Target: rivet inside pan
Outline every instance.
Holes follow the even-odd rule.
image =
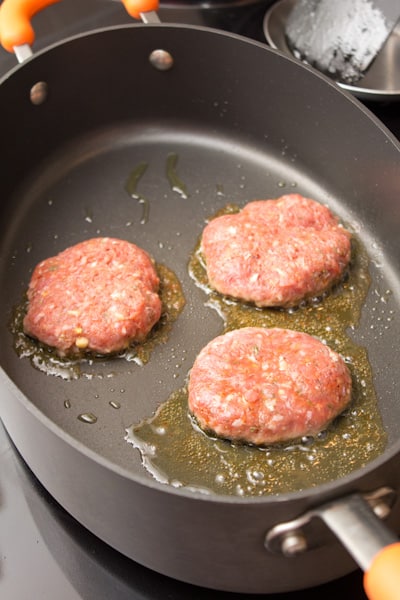
[[[47,99],[48,91],[48,87],[46,82],[40,81],[33,85],[30,91],[30,99],[33,105],[39,105],[43,103]]]
[[[174,60],[172,56],[168,51],[161,49],[157,49],[152,51],[149,57],[150,63],[157,69],[161,71],[166,71],[172,68]]]

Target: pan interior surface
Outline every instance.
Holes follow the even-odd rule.
[[[75,380],[49,375],[33,367],[30,361],[9,350],[2,365],[24,394],[57,425],[103,456],[130,470],[135,466],[141,471],[137,455],[124,440],[126,427],[153,414],[160,403],[185,382],[190,367],[201,348],[222,331],[223,322],[220,316],[206,306],[207,297],[194,283],[188,274],[188,262],[207,219],[229,202],[242,203],[260,197],[274,197],[297,189],[299,180],[291,164],[282,169],[276,157],[263,155],[251,148],[236,147],[235,141],[220,140],[186,125],[163,131],[161,126],[154,132],[146,126],[130,129],[128,125],[120,129],[102,132],[77,143],[82,153],[77,156],[75,144],[66,148],[20,189],[13,221],[8,221],[3,240],[7,253],[4,284],[13,293],[4,297],[9,322],[14,307],[22,298],[34,266],[41,260],[87,238],[109,236],[129,240],[147,250],[158,264],[163,264],[173,271],[181,283],[186,305],[174,325],[166,343],[155,347],[147,364],[142,365],[117,358],[96,361],[91,365],[82,363],[82,376]],[[137,184],[138,198],[133,198],[125,188],[131,174],[142,163],[147,167]],[[84,423],[80,417],[89,413],[96,417],[96,423]],[[316,183],[310,182],[310,192],[314,196],[322,195]],[[177,177],[182,187],[175,190]]]
[[[55,64],[70,64],[77,55],[82,63],[75,76],[71,68],[61,77],[46,52],[4,82],[5,136],[13,130],[14,111],[25,116],[24,148],[14,135],[12,153],[20,158],[3,177],[1,233],[1,311],[4,316],[2,325],[1,366],[29,401],[57,426],[103,458],[141,478],[146,476],[137,453],[125,441],[125,429],[150,415],[183,383],[200,348],[223,330],[222,318],[207,306],[205,293],[195,286],[188,272],[188,261],[207,219],[230,202],[241,206],[254,199],[277,197],[285,193],[298,192],[327,204],[359,237],[370,254],[371,287],[358,326],[350,334],[367,349],[374,373],[379,406],[388,437],[388,449],[399,442],[400,412],[397,401],[398,380],[395,353],[400,327],[396,319],[400,304],[398,271],[399,243],[394,234],[400,224],[400,210],[393,195],[399,184],[399,149],[378,124],[352,100],[309,70],[254,44],[229,36],[181,28],[150,27],[134,27],[114,31],[99,33],[53,49]],[[155,347],[147,364],[141,365],[120,359],[102,360],[82,368],[84,375],[73,381],[45,374],[15,354],[9,323],[13,309],[22,299],[33,268],[39,261],[85,239],[97,236],[110,236],[130,240],[148,251],[157,263],[167,265],[180,280],[186,303],[166,342]],[[147,61],[148,52],[161,42],[170,49],[176,61],[170,73],[157,73]],[[21,94],[26,87],[29,82],[45,76],[50,91],[47,106],[32,107]],[[134,198],[126,189],[127,181],[140,164],[146,166],[136,185]],[[128,68],[123,58],[128,52],[136,54]],[[208,70],[217,54],[221,65]],[[95,417],[90,424],[80,417],[89,414]],[[10,96],[18,98],[11,109],[7,101]],[[114,47],[109,55],[101,48]],[[350,123],[354,133],[349,140]]]

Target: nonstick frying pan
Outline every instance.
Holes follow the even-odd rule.
[[[398,554],[397,537],[373,515],[379,513],[394,532],[400,531],[400,505],[397,497],[400,484],[400,414],[396,352],[400,326],[397,317],[399,306],[400,147],[382,125],[356,100],[317,72],[255,42],[204,28],[154,23],[100,30],[63,41],[27,59],[3,78],[0,85],[2,178],[1,188],[1,417],[15,445],[36,476],[65,509],[100,538],[130,558],[163,574],[209,588],[250,593],[271,593],[301,589],[337,578],[355,568],[353,557],[369,572],[366,584],[370,598],[394,598],[381,592],[385,583],[392,582],[398,568],[386,572],[393,554]],[[313,488],[274,496],[249,498],[201,494],[156,482],[142,467],[139,456],[125,441],[125,428],[150,415],[182,383],[198,351],[223,328],[220,316],[205,305],[205,296],[188,275],[188,259],[207,219],[229,202],[243,204],[251,199],[277,197],[295,185],[297,191],[325,202],[352,227],[369,251],[372,285],[353,336],[368,349],[381,416],[388,435],[387,447],[381,456],[347,476]],[[76,242],[100,234],[132,240],[173,270],[180,280],[187,303],[165,343],[157,346],[144,367],[121,360],[94,363],[91,374],[71,381],[42,373],[16,354],[9,326],[10,316],[26,290],[32,268],[41,260]],[[148,169],[137,185],[141,197],[148,200],[149,216],[143,220],[143,206],[126,192],[125,183],[133,169],[144,162]],[[187,192],[171,184],[165,165],[173,154],[177,173]],[[7,0],[0,10],[0,32],[4,43],[4,33]],[[84,424],[77,416],[91,411],[98,419]],[[373,560],[381,546],[389,548]],[[347,549],[330,533],[333,529]]]

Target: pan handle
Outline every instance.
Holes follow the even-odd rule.
[[[342,543],[364,572],[364,588],[369,600],[397,600],[400,596],[400,539],[380,520],[386,517],[394,500],[395,493],[391,488],[385,487],[365,495],[355,494],[337,499],[310,510],[293,520],[276,525],[266,534],[265,545],[271,551],[281,553],[289,557],[295,556],[312,548],[318,548],[321,542],[310,525],[315,518],[321,519]]]
[[[143,13],[147,13],[157,11],[159,7],[159,0],[121,0],[125,7],[125,8],[129,15],[136,19],[141,19]]]
[[[4,49],[10,52],[14,52],[14,48],[25,45],[32,45],[35,39],[35,34],[30,21],[35,14],[45,8],[60,1],[61,0],[4,0],[0,8],[0,42]]]
[[[369,600],[395,600],[399,599],[400,581],[400,543],[397,536],[384,525],[377,517],[371,507],[362,496],[356,494],[317,508],[315,512],[335,534],[364,571],[364,589]]]
[[[47,7],[61,1],[59,0],[3,0],[0,9],[0,42],[4,49],[10,52],[15,52],[20,63],[29,55],[29,51],[20,53],[21,59],[16,48],[26,47],[30,47],[33,43],[35,39],[35,33],[31,24],[31,20],[35,14]],[[129,15],[137,19],[142,18],[142,14],[152,12],[157,10],[159,5],[159,0],[121,0],[125,8]]]

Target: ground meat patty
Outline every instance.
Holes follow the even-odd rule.
[[[223,438],[259,445],[264,445],[291,440],[309,435],[314,435],[325,428],[349,403],[351,396],[351,376],[342,358],[319,340],[305,333],[276,328],[247,327],[229,332],[212,340],[199,354],[190,373],[189,384],[189,408],[202,428]]]
[[[239,213],[220,216],[210,221],[203,231],[201,246],[210,285],[220,293],[254,303],[258,306],[273,306],[288,307],[298,305],[303,299],[320,295],[339,280],[350,260],[350,233],[342,227],[328,208],[312,200],[296,194],[289,194],[275,200],[257,200],[246,205]]]
[[[84,351],[107,354],[126,348],[130,342],[143,339],[161,316],[161,301],[158,295],[159,280],[152,260],[144,250],[129,242],[111,238],[93,238],[71,247],[56,256],[42,261],[34,270],[28,289],[28,309],[24,322],[25,333],[58,350],[60,355],[73,354]]]

